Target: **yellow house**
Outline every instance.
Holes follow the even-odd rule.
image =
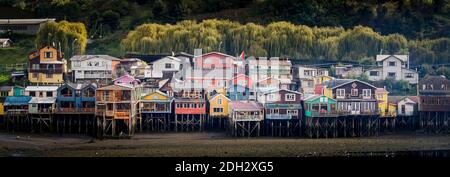
[[[231,99],[227,98],[224,94],[219,93],[215,95],[210,99],[209,98],[210,107],[209,116],[212,117],[226,117],[228,114],[228,104],[230,100]]]
[[[155,91],[145,96],[140,100],[140,104],[139,109],[140,107],[140,112],[144,114],[147,113],[164,113],[169,114],[171,113],[172,103],[173,99],[166,94],[164,93],[159,91]]]
[[[323,95],[330,98],[333,98],[332,89],[327,87],[323,87]]]
[[[207,94],[207,98],[208,100],[215,96],[216,94],[220,94],[225,95],[227,94],[227,92],[226,88],[220,87],[213,89],[209,91],[209,94]]]
[[[62,53],[56,49],[52,47],[47,46],[47,47],[42,48],[38,51],[33,52],[29,56],[29,72],[28,77],[30,82],[34,84],[59,84],[63,83],[63,74],[66,69],[66,64],[65,59],[63,59]]]
[[[4,116],[5,115],[4,108],[4,103],[7,96],[13,96],[14,94],[14,87],[12,86],[1,86],[0,89],[0,116]]]
[[[380,116],[385,117],[395,117],[396,115],[396,109],[395,105],[391,104],[389,104],[388,99],[388,94],[389,92],[383,88],[377,88],[375,94],[376,94],[376,98],[378,102],[378,105]]]
[[[324,82],[329,81],[333,79],[334,78],[329,76],[323,75],[317,75],[319,76],[314,76],[313,78],[313,82],[314,86],[319,84],[323,84]]]

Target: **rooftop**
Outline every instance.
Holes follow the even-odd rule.
[[[51,18],[47,18],[45,19],[0,19],[0,25],[13,24],[38,24],[49,21],[55,21],[56,19]]]

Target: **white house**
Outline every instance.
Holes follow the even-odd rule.
[[[11,47],[12,41],[10,39],[6,38],[0,38],[0,48],[4,48]]]
[[[397,105],[397,115],[400,116],[412,116],[416,114],[418,110],[418,102],[419,100],[417,96],[389,96],[388,99],[390,103],[393,103]]]
[[[147,78],[172,78],[173,74],[178,72],[182,70],[183,68],[183,64],[181,60],[179,58],[171,56],[167,56],[152,62],[146,68],[144,77]]]
[[[70,59],[74,82],[78,82],[80,80],[94,80],[98,82],[106,82],[116,77],[116,66],[120,63],[120,59],[111,56],[105,55],[75,55]]]
[[[56,103],[57,93],[58,86],[27,86],[25,89],[25,96],[29,96],[33,98],[29,101],[29,113],[50,113],[54,111]]]
[[[355,67],[352,65],[346,65],[344,66],[336,66],[335,69],[336,76],[339,78],[357,77],[361,76],[361,75],[363,72],[363,68],[361,67]]]
[[[296,68],[298,73],[297,78],[300,82],[300,89],[303,93],[304,94],[314,94],[315,82],[314,83],[315,78],[323,78],[317,76],[328,76],[329,74],[328,70],[324,68],[321,68],[309,66],[305,66],[297,65]]]
[[[418,72],[415,70],[409,69],[409,55],[377,55],[376,57],[377,67],[367,70],[366,73],[369,80],[374,81],[381,81],[386,79],[403,80],[407,81],[411,84],[418,84]]]

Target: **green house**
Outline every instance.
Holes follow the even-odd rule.
[[[323,95],[311,95],[313,96],[306,97],[304,100],[304,104],[305,116],[310,117],[334,117],[338,116],[337,110],[336,109],[337,101],[333,99]]]

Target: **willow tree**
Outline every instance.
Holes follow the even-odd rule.
[[[70,22],[66,21],[56,22],[51,21],[45,23],[40,26],[35,43],[37,48],[41,48],[47,46],[52,46],[62,50],[66,54],[66,58],[76,54],[83,54],[85,51],[87,43],[87,33],[85,25],[82,23]]]
[[[345,60],[357,60],[368,57],[372,57],[378,54],[382,47],[383,41],[383,37],[379,34],[375,32],[370,28],[361,26],[356,26],[356,27],[348,31],[342,35],[339,41],[338,50],[338,58]]]

